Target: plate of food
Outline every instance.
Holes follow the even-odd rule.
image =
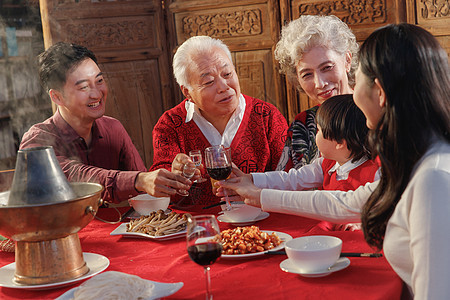
[[[130,223],[123,223],[110,233],[110,235],[121,235],[125,237],[140,238],[144,238],[158,240],[165,240],[177,238],[185,235],[186,231],[187,217],[188,219],[189,214],[179,214],[173,211],[167,214],[162,211],[156,211],[147,216],[142,216],[136,219],[130,220]]]
[[[227,259],[235,259],[250,258],[263,255],[269,251],[275,251],[283,249],[287,241],[292,240],[292,236],[286,233],[267,230],[260,230],[258,226],[248,226],[244,227],[237,227],[233,229],[228,229],[221,232],[222,243],[223,249],[221,257]]]

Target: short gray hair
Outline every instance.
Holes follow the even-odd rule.
[[[359,47],[355,36],[347,24],[334,15],[327,16],[311,15],[302,15],[297,19],[292,21],[282,29],[280,39],[276,46],[275,53],[275,59],[279,61],[280,67],[280,73],[285,74],[288,80],[301,91],[303,91],[298,81],[296,71],[296,66],[298,62],[302,57],[304,53],[317,46],[323,46],[329,49],[333,50],[339,54],[344,55],[348,52],[352,53],[351,69],[347,74],[350,87],[353,87],[355,83],[355,74],[358,64],[357,58]]]
[[[222,50],[226,53],[229,58],[231,62],[233,62],[230,50],[221,40],[215,39],[208,36],[195,36],[190,38],[181,44],[177,50],[173,58],[173,70],[175,78],[177,82],[180,86],[184,86],[191,89],[190,83],[188,77],[187,71],[192,63],[193,57],[194,55],[198,55],[200,53],[206,53],[214,51],[214,48],[218,48]]]

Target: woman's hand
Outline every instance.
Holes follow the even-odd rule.
[[[261,189],[257,187],[253,184],[253,179],[251,175],[243,173],[242,171],[233,164],[233,173],[232,178],[224,181],[220,181],[215,184],[219,186],[216,195],[220,197],[224,196],[223,189],[232,190],[240,196],[229,196],[230,201],[240,201],[244,200],[246,204],[254,206],[261,207],[260,200]],[[230,194],[229,190],[227,194]]]

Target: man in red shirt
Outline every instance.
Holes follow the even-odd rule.
[[[96,182],[102,184],[106,188],[102,196],[105,201],[114,202],[120,202],[143,192],[156,196],[166,196],[175,194],[177,189],[190,189],[191,181],[166,169],[159,169],[148,173],[142,160],[125,129],[119,121],[113,118],[104,116],[107,96],[108,88],[94,54],[86,48],[78,45],[60,42],[52,46],[39,56],[39,74],[41,82],[58,108],[53,116],[41,123],[33,125],[24,135],[20,147],[21,149],[40,146],[52,146],[62,169],[69,181],[81,181]]]

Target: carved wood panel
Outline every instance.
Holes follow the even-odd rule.
[[[450,0],[407,0],[408,22],[419,25],[432,32],[450,56]]]
[[[162,112],[174,106],[173,86],[171,75],[162,4],[160,0],[40,0],[41,14],[43,21],[44,40],[46,48],[59,41],[66,41],[81,44],[91,49],[96,55],[106,76],[109,86],[109,93],[106,114],[114,117],[120,120],[128,132],[145,163],[149,167],[152,163],[153,153],[151,132]]]
[[[260,99],[263,99],[268,102],[276,105],[281,101],[277,101],[277,92],[275,88],[275,80],[277,80],[278,74],[274,74],[272,52],[270,48],[265,50],[261,50],[237,52],[235,54],[235,63],[241,86],[245,87],[244,93]]]

